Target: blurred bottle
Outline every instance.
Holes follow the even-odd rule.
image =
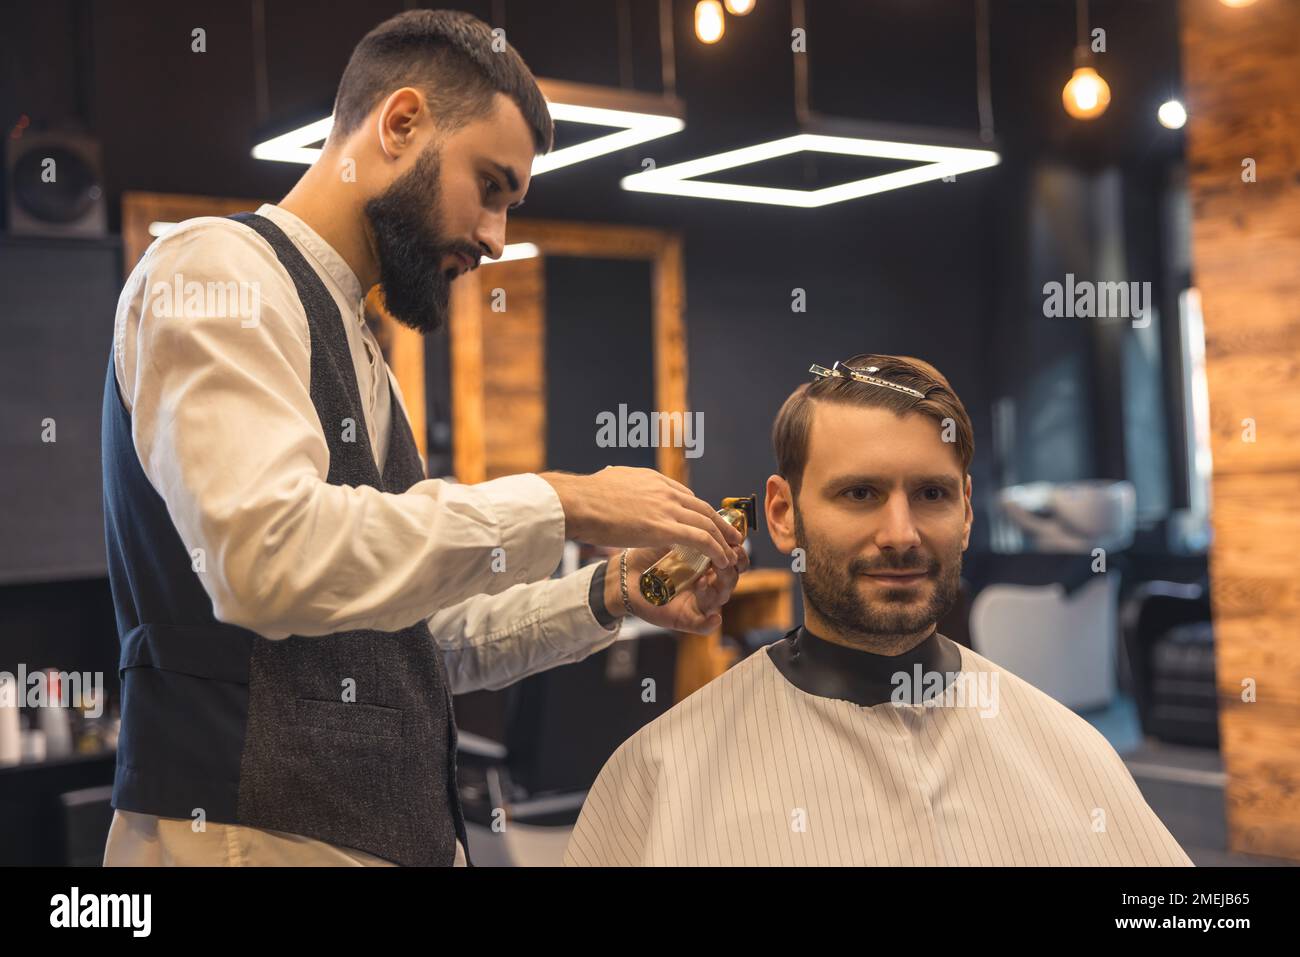
[[[45,673],[48,682],[45,706],[37,709],[37,727],[44,733],[46,757],[53,759],[67,757],[73,752],[71,731],[68,709],[63,706],[62,691],[59,672],[48,668]]]
[[[17,680],[11,675],[3,673],[0,677],[0,766],[18,764],[22,757],[22,747]]]

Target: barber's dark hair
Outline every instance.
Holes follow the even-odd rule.
[[[490,112],[496,92],[510,97],[519,108],[532,133],[537,154],[549,152],[553,144],[553,122],[545,100],[531,72],[516,50],[502,39],[498,41],[499,51],[493,49],[494,38],[488,25],[472,15],[457,11],[420,9],[401,13],[376,26],[356,45],[340,81],[334,107],[334,123],[330,138],[350,135],[380,101],[395,90],[409,85],[422,91],[440,128],[453,131]]]
[[[806,464],[814,403],[827,402],[885,408],[901,416],[913,411],[931,417],[941,428],[951,419],[956,453],[965,479],[969,472],[974,450],[973,427],[965,408],[945,377],[930,363],[912,357],[875,354],[858,354],[842,364],[861,372],[872,366],[879,368],[872,375],[923,393],[925,397],[919,398],[892,389],[841,377],[824,377],[798,386],[781,407],[774,422],[772,436],[778,474],[787,480],[793,493],[797,496]]]

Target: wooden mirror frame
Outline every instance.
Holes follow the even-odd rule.
[[[651,263],[651,278],[654,397],[656,411],[687,413],[687,362],[684,322],[684,286],[682,244],[679,234],[646,227],[518,219],[510,224],[508,243],[535,243],[541,256],[556,255],[586,258],[643,260]],[[453,469],[459,481],[475,484],[492,476],[486,418],[492,384],[486,379],[483,342],[489,275],[492,270],[510,268],[511,262],[487,266],[464,275],[453,284],[450,326],[450,344]],[[662,443],[656,450],[656,467],[665,475],[689,485],[684,448]],[[543,444],[540,460],[532,464],[536,471],[546,467]]]

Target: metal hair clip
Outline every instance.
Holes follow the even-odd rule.
[[[873,366],[868,367],[864,370],[858,370],[844,365],[838,361],[829,369],[814,363],[808,370],[819,377],[828,377],[851,378],[855,380],[887,388],[924,399],[926,394],[916,390],[870,374],[879,371],[879,367]]]

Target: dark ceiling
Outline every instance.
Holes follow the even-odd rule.
[[[253,2],[52,0],[23,3],[6,13],[11,41],[3,69],[2,119],[7,128],[25,113],[37,128],[84,123],[103,141],[112,216],[124,188],[277,198],[291,186],[301,168],[257,161],[248,154],[260,131],[291,124],[327,109],[351,47],[367,29],[405,6],[399,2],[318,3],[313,0],[265,0],[265,96],[259,97]],[[1005,156],[1057,157],[1084,167],[1144,161],[1176,154],[1181,138],[1154,123],[1155,106],[1178,89],[1176,0],[1092,0],[1092,23],[1107,30],[1108,51],[1101,64],[1115,94],[1110,111],[1095,123],[1070,122],[1061,109],[1060,90],[1072,67],[1074,5],[1066,0],[990,0],[994,124]],[[662,165],[795,128],[789,3],[761,0],[748,18],[731,18],[723,42],[707,48],[692,37],[692,1],[676,0],[676,89],[687,105],[687,130],[636,152],[612,156],[551,174],[530,193],[528,215],[651,221],[663,209],[669,217],[734,215],[734,205],[630,195],[618,189],[617,180],[648,154]],[[975,0],[807,0],[811,107],[821,113],[878,121],[977,130]],[[661,89],[657,0],[628,0],[629,43],[620,43],[619,0],[492,0],[452,5],[505,25],[509,37],[539,76],[616,85],[629,74],[637,89]],[[207,30],[207,53],[190,52],[190,31],[197,26]]]

